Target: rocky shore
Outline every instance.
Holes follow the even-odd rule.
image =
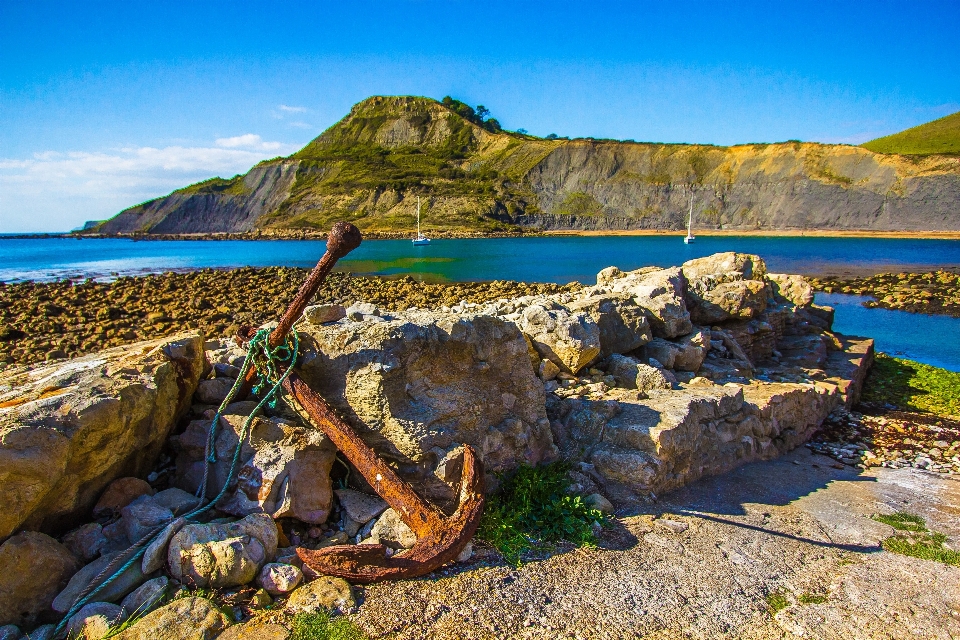
[[[238,398],[217,415],[247,356],[228,325],[272,320],[305,275],[298,270],[243,270],[117,280],[113,282],[6,287],[51,318],[86,318],[64,302],[74,294],[78,309],[103,308],[104,321],[124,321],[133,333],[151,321],[143,301],[159,295],[168,315],[151,320],[166,337],[34,366],[13,365],[0,372],[0,490],[8,499],[0,520],[0,622],[4,639],[99,637],[118,631],[123,640],[288,637],[297,612],[352,612],[362,600],[353,585],[312,571],[296,551],[340,544],[381,544],[387,554],[402,554],[417,541],[412,531],[287,398],[251,421],[248,437],[242,429],[254,403]],[[811,286],[799,276],[770,274],[760,256],[725,252],[666,269],[602,270],[595,285],[563,287],[509,283],[437,285],[336,276],[296,325],[301,342],[297,372],[421,495],[443,506],[455,501],[465,444],[482,457],[488,491],[517,466],[563,459],[570,465],[568,491],[604,511],[642,509],[664,493],[758,460],[775,459],[807,442],[827,419],[855,405],[873,356],[871,340],[832,333],[832,309],[815,305]],[[107,588],[80,603],[87,586],[135,542],[144,540],[143,554]],[[478,558],[466,547],[457,562],[498,563],[496,554],[479,544]],[[201,314],[212,334],[188,328],[180,308]],[[690,525],[668,517],[657,525],[680,536]],[[227,296],[219,309],[197,293],[215,288]],[[203,492],[217,500],[200,512]],[[265,309],[263,321],[251,314],[253,307]]]
[[[941,270],[936,272],[918,273],[879,274],[873,276],[856,278],[814,277],[809,278],[811,285],[817,290],[829,293],[840,293],[873,297],[865,302],[863,306],[900,310],[916,313],[949,315],[953,317],[960,317],[960,274]]]
[[[168,335],[175,330],[196,329],[209,336],[233,334],[242,325],[253,326],[279,318],[309,271],[304,269],[274,267],[259,269],[212,270],[121,278],[109,283],[89,281],[72,282],[0,284],[0,367],[74,357],[107,348]],[[580,285],[527,284],[509,281],[425,284],[408,277],[397,279],[354,277],[344,273],[332,274],[316,296],[316,302],[349,305],[356,301],[367,301],[392,312],[413,307],[431,308],[455,305],[462,301],[481,303],[501,298],[557,293]]]

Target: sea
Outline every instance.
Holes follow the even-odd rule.
[[[426,246],[413,246],[409,240],[368,240],[338,264],[339,269],[362,275],[409,276],[424,282],[514,280],[530,282],[593,283],[598,271],[612,264],[626,270],[652,265],[666,267],[722,251],[753,253],[762,256],[771,272],[817,275],[859,275],[884,272],[960,269],[960,240],[794,236],[703,236],[687,246],[677,235],[663,236],[542,236],[519,238],[439,239]],[[280,266],[312,267],[325,251],[325,242],[285,240],[233,241],[228,240],[138,241],[127,239],[20,238],[0,236],[0,282],[100,279],[193,269]],[[960,319],[862,307],[861,297],[818,293],[818,301],[836,307],[836,331],[875,338],[878,350],[960,372]]]

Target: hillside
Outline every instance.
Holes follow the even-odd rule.
[[[942,118],[887,136],[864,143],[862,147],[878,153],[912,155],[943,154],[960,154],[960,111]]]
[[[263,231],[267,233],[327,229],[335,220],[348,220],[367,232],[406,234],[414,227],[416,196],[422,197],[425,232],[491,232],[517,228],[605,230],[622,229],[681,229],[693,193],[698,228],[772,229],[960,230],[960,158],[936,156],[917,158],[878,154],[859,147],[794,142],[732,146],[639,143],[588,139],[544,139],[502,130],[457,101],[443,103],[421,97],[373,97],[355,105],[348,115],[294,155],[260,163],[245,175],[199,183],[123,211],[94,230],[101,233],[183,233]]]

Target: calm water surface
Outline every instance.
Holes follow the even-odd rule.
[[[406,240],[367,241],[340,263],[341,268],[357,273],[384,275],[411,275],[419,279],[460,281],[506,279],[533,282],[593,282],[597,271],[612,264],[626,270],[650,265],[667,266],[725,250],[761,254],[771,271],[809,274],[960,267],[960,241],[871,238],[752,237],[721,236],[701,237],[693,245],[684,245],[678,236],[634,236],[588,237],[555,237],[437,240],[427,247],[416,247]],[[324,241],[135,241],[124,239],[0,239],[0,281],[34,280],[125,275],[172,270],[250,266],[313,266],[325,250]]]
[[[566,237],[436,240],[428,247],[415,247],[407,240],[367,241],[339,265],[354,273],[385,275],[409,275],[423,280],[452,281],[508,279],[532,282],[594,282],[597,271],[613,264],[625,270],[650,265],[669,266],[724,250],[760,254],[773,272],[814,274],[936,269],[940,267],[960,268],[960,241],[864,238],[767,237],[701,237],[692,245],[684,245],[677,236]],[[326,248],[323,241],[139,241],[120,239],[0,239],[0,281],[106,278],[172,270],[250,266],[285,266],[312,267]],[[960,372],[960,319],[861,307],[862,297],[818,293],[817,301],[837,307],[835,329],[842,333],[874,337],[879,350]]]

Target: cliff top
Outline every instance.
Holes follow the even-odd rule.
[[[939,119],[907,129],[901,132],[873,140],[860,145],[864,148],[877,153],[909,155],[948,154],[960,154],[960,111]]]

